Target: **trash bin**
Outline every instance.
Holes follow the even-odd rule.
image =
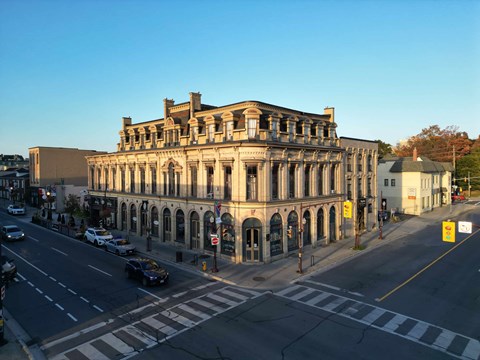
[[[177,251],[176,254],[176,262],[182,262],[183,258],[183,253],[181,251]]]

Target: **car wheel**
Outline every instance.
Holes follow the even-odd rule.
[[[115,250],[115,253],[118,257],[120,254],[118,250]]]
[[[142,280],[142,285],[146,287],[147,285],[148,287],[148,280],[144,277]]]

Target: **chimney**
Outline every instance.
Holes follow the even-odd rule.
[[[201,109],[201,94],[198,92],[196,93],[192,92],[191,92],[189,93],[190,97],[190,118],[193,118],[194,116],[194,112],[196,111],[200,111]]]
[[[174,102],[175,103],[173,99],[169,99],[165,98],[164,101],[164,119],[165,119],[170,116],[170,112],[169,109],[174,106]]]
[[[417,161],[418,156],[417,155],[417,149],[418,148],[414,147],[413,152],[413,161]]]
[[[334,109],[336,108],[332,107],[325,107],[324,110],[324,114],[326,115],[330,115],[330,122],[333,123],[335,122],[334,117]]]
[[[122,117],[122,127],[124,131],[126,127],[132,124],[132,118],[130,117]]]

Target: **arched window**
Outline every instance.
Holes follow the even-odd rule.
[[[288,245],[288,249],[289,253],[290,251],[298,249],[298,243],[297,239],[298,235],[298,214],[294,211],[293,211],[289,213],[287,221],[287,225],[289,230],[291,230],[291,235],[292,236],[288,237],[288,231],[287,233],[288,241],[287,239]]]
[[[136,232],[137,230],[137,213],[135,204],[131,204],[130,209],[130,229],[132,232]]]
[[[171,213],[169,209],[167,208],[165,208],[163,212],[163,241],[170,241],[171,239]]]
[[[176,212],[176,236],[175,241],[181,243],[185,243],[185,218],[184,213],[181,209]]]
[[[174,196],[175,194],[175,176],[174,167],[173,163],[170,163],[168,167],[168,195],[170,196]]]
[[[221,218],[222,223],[220,228],[221,232],[221,253],[226,255],[231,256],[235,255],[235,233],[233,221],[233,217],[228,213],[224,213]]]
[[[157,207],[153,207],[151,210],[151,217],[150,215],[151,220],[151,224],[150,226],[152,235],[158,237],[159,235],[159,216]]]
[[[304,212],[302,223],[304,219],[305,221],[305,223],[303,225],[303,245],[306,245],[311,244],[311,217],[309,212],[308,210]]]
[[[209,211],[207,211],[204,216],[204,248],[207,250],[213,251],[213,247],[211,243],[210,235],[214,233],[215,231],[215,220],[213,212]]]
[[[126,231],[127,229],[127,207],[125,203],[122,203],[121,208],[121,229],[122,231]]]
[[[334,206],[331,206],[330,211],[329,221],[330,239],[331,241],[335,241],[336,239],[336,210]]]
[[[273,256],[278,255],[283,253],[283,223],[280,214],[276,213],[272,217],[270,221],[270,255]]]
[[[324,215],[324,211],[322,208],[318,210],[317,217],[317,241],[319,241],[325,237],[325,230]]]

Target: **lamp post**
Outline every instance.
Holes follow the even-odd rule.
[[[297,272],[301,274],[303,274],[303,264],[302,260],[303,252],[304,230],[304,227],[306,223],[306,219],[302,217],[302,225],[298,233],[299,250],[298,255],[298,268]]]
[[[47,212],[47,220],[52,220],[51,207],[51,192],[49,191],[48,190],[46,194],[47,196],[48,209]]]
[[[217,244],[212,244],[214,251],[214,264],[213,262],[212,272],[216,273],[217,271],[218,273],[217,263],[217,259],[216,255],[217,251]],[[211,228],[211,235],[214,235],[215,230],[214,222],[215,220],[213,216],[211,216],[209,220],[210,220]],[[217,239],[218,238],[218,234],[216,234]]]

